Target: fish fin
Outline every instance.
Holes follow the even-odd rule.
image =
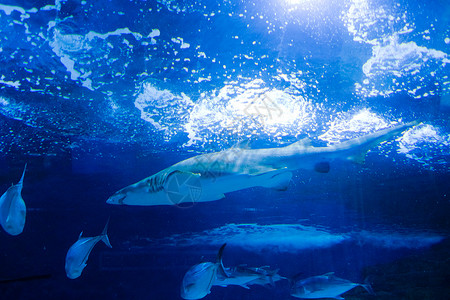
[[[225,277],[228,278],[230,277],[226,271],[223,265],[222,259],[223,255],[224,248],[228,244],[224,243],[219,250],[217,256],[216,262],[219,266],[218,268],[218,272]]]
[[[269,276],[269,282],[270,286],[275,287],[275,284],[272,276]]]
[[[285,147],[289,148],[303,148],[312,147],[310,138],[306,137],[294,143]]]
[[[24,168],[22,176],[18,184],[23,184],[23,181],[27,166],[27,163],[26,163]]]
[[[244,149],[250,149],[250,140],[248,139],[247,139],[237,142],[233,148]]]
[[[376,294],[373,290],[370,284],[361,284],[362,287],[371,295],[375,296]]]
[[[81,239],[83,232],[83,230],[79,235],[78,239]]]
[[[250,287],[248,285],[244,284],[243,285],[239,285],[242,287],[246,289],[250,289]]]
[[[108,218],[107,222],[103,230],[101,236],[102,234],[102,239],[101,239],[109,248],[113,248],[112,247],[109,240],[107,233],[107,231],[109,223],[110,218]]]
[[[416,120],[412,122],[383,129],[368,135],[358,138],[343,142],[342,144],[346,144],[359,152],[352,154],[347,157],[347,159],[353,162],[360,164],[364,163],[366,154],[369,150],[382,143],[396,136],[401,134],[403,132],[408,130],[412,127],[419,124]]]
[[[364,282],[365,283],[360,285],[371,295],[375,296],[376,294],[372,288],[370,281],[369,283],[369,279],[367,276],[364,281]]]
[[[279,191],[283,191],[287,190],[289,184],[292,177],[292,173],[284,170],[280,171],[282,172],[277,172],[280,170],[277,170],[276,174],[267,174],[270,176],[267,180],[265,184],[263,184],[263,186],[268,188],[272,188]]]
[[[333,272],[329,272],[322,275],[323,276],[328,276],[326,277],[330,276],[334,276],[335,273]]]

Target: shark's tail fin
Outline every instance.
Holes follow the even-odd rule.
[[[108,227],[110,218],[108,218],[108,220],[103,230],[101,235],[102,237],[102,239],[101,239],[108,247],[112,248],[112,246],[111,245],[108,237],[107,232]]]
[[[351,150],[351,152],[347,158],[349,160],[360,164],[364,163],[365,157],[367,152],[374,147],[390,139],[420,123],[417,121],[413,121],[408,123],[388,128],[381,130],[360,138],[357,138],[341,143],[341,147],[344,149]]]

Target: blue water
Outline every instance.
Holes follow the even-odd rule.
[[[310,277],[330,272],[354,282],[371,281],[376,297],[359,288],[344,295],[347,299],[445,299],[449,294],[450,172],[450,5],[447,1],[307,0],[237,1],[143,1],[2,1],[0,8],[0,193],[17,183],[27,162],[22,196],[28,208],[24,232],[17,237],[0,230],[0,299],[180,299],[180,284],[187,269],[201,261],[213,261],[220,246],[225,242],[224,265],[270,266],[284,276]],[[244,143],[252,148],[283,147],[308,136],[316,146],[332,145],[415,119],[422,123],[369,151],[364,164],[338,163],[326,174],[302,170],[295,171],[287,191],[253,188],[227,194],[225,199],[186,207],[152,206],[112,206],[104,203],[114,192],[194,155],[223,150]],[[63,265],[67,251],[83,230],[83,236],[98,236],[110,216],[109,233],[112,250],[100,242],[93,250],[80,279],[67,279]],[[213,287],[206,299],[291,299],[288,281],[280,281],[273,287]]]

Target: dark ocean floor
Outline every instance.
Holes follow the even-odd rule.
[[[368,267],[363,270],[363,274],[368,277],[376,293],[376,299],[411,299],[415,300],[438,299],[448,299],[450,294],[450,259],[449,255],[450,247],[450,240],[447,239],[442,242],[434,246],[420,254],[414,254],[390,263],[377,265]],[[344,297],[347,299],[361,299],[359,298]]]

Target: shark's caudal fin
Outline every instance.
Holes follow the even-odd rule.
[[[108,247],[112,248],[112,246],[111,245],[108,237],[107,232],[108,227],[110,218],[108,218],[108,220],[103,230],[101,235],[102,237],[102,239],[101,239]]]
[[[353,162],[361,164],[364,163],[366,154],[369,150],[382,143],[396,136],[414,126],[419,124],[418,120],[408,123],[384,129],[362,137],[343,142],[337,146],[337,148],[346,149],[352,152],[348,155],[347,159]]]

